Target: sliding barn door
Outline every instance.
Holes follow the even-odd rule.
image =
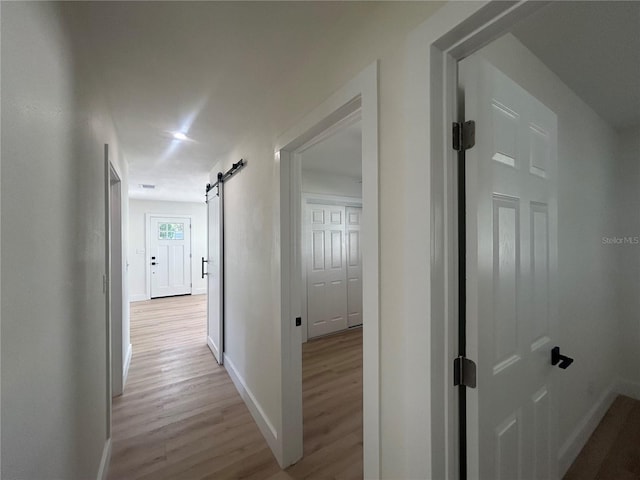
[[[207,203],[208,232],[207,285],[208,298],[207,311],[207,330],[208,334],[207,343],[219,364],[223,364],[224,358],[224,329],[223,306],[223,244],[222,201],[220,197],[222,186],[213,189],[208,192]],[[204,260],[203,262],[203,273],[204,271]]]
[[[553,378],[561,373],[551,362],[551,352],[557,341],[557,299],[556,295],[557,249],[557,115],[478,54],[461,61],[460,79],[464,92],[466,120],[476,121],[476,146],[466,151],[467,297],[467,356],[477,362],[477,388],[468,390],[468,424],[469,478],[499,480],[557,478],[557,450],[555,428],[558,419]]]

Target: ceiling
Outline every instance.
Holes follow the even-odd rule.
[[[523,44],[537,56],[579,96],[613,127],[619,129],[635,126],[640,123],[640,1],[561,1],[554,2],[515,27],[512,32]]]
[[[339,53],[371,17],[392,15],[397,10],[383,9],[385,2],[62,2],[62,9],[76,48],[92,67],[114,118],[123,154],[129,165],[130,197],[155,200],[202,201],[204,186],[214,165],[242,143],[251,126],[270,123],[271,103],[296,85],[297,76],[309,65],[321,64]],[[556,2],[516,27],[514,34],[610,123],[618,128],[638,121],[640,109],[639,2]],[[319,169],[334,167],[353,175],[355,167],[331,154],[332,142],[354,145],[357,140],[338,137],[321,147],[328,151],[316,156],[334,159],[327,163],[311,160],[308,168]],[[419,2],[392,2],[408,16],[425,15],[426,7]],[[188,135],[189,141],[175,141],[170,134],[178,130]],[[139,184],[156,184],[155,190],[143,190]]]
[[[268,122],[267,111],[275,90],[284,80],[295,81],[296,67],[325,60],[327,53],[337,50],[379,6],[378,2],[64,2],[64,16],[83,56],[95,67],[100,89],[104,92],[115,123],[123,153],[129,165],[130,198],[155,200],[202,201],[210,170],[226,154],[239,144],[255,122]],[[175,141],[170,133],[177,130],[189,136],[189,141]],[[157,185],[153,190],[143,189],[140,184]],[[414,7],[405,5],[398,4],[398,9]]]
[[[359,121],[347,127],[339,129],[332,135],[313,145],[302,153],[301,158],[303,171],[311,171],[362,179],[362,137],[361,122]]]

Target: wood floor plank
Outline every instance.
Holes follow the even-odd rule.
[[[567,480],[611,480],[640,479],[640,401],[620,395],[615,400],[590,438],[563,478]]]
[[[206,344],[206,296],[183,296],[134,303],[131,307],[131,336],[133,356],[124,394],[113,401],[112,454],[108,479],[113,480],[143,479],[149,480],[251,479],[294,480],[308,478],[362,479],[362,332],[358,329],[308,342],[303,347],[304,458],[297,464],[284,471],[280,469],[258,428],[224,368],[218,366]]]

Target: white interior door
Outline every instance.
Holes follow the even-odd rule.
[[[480,56],[475,54],[460,63],[460,78],[464,93],[466,120],[476,120],[476,145],[466,152],[467,184],[467,357],[477,362],[477,389],[468,389],[468,422],[469,477],[497,480],[557,478],[557,451],[555,430],[557,411],[553,380],[558,370],[550,364],[552,348],[556,343],[557,311],[556,285],[557,255],[557,120],[556,114]]]
[[[346,207],[346,241],[347,263],[347,292],[348,314],[348,326],[351,327],[363,324],[362,308],[363,306],[362,291],[362,265],[361,242],[361,228],[362,208],[356,207]]]
[[[208,334],[207,343],[219,364],[223,365],[224,359],[223,341],[224,337],[222,282],[223,275],[222,248],[223,244],[222,211],[222,203],[216,188],[210,191],[207,202],[208,222],[208,244],[207,275],[208,306],[207,311],[207,328]]]
[[[307,261],[307,301],[308,337],[310,338],[346,329],[348,325],[347,280],[345,228],[345,206],[318,205],[313,204],[308,206],[308,220],[310,224],[310,246]]]
[[[150,243],[151,298],[188,294],[191,294],[191,224],[189,218],[181,217],[167,217],[151,216],[149,237]]]

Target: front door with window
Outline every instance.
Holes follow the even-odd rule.
[[[191,225],[190,218],[184,217],[165,217],[151,216],[150,221],[150,254],[151,298],[190,294],[191,290]]]

